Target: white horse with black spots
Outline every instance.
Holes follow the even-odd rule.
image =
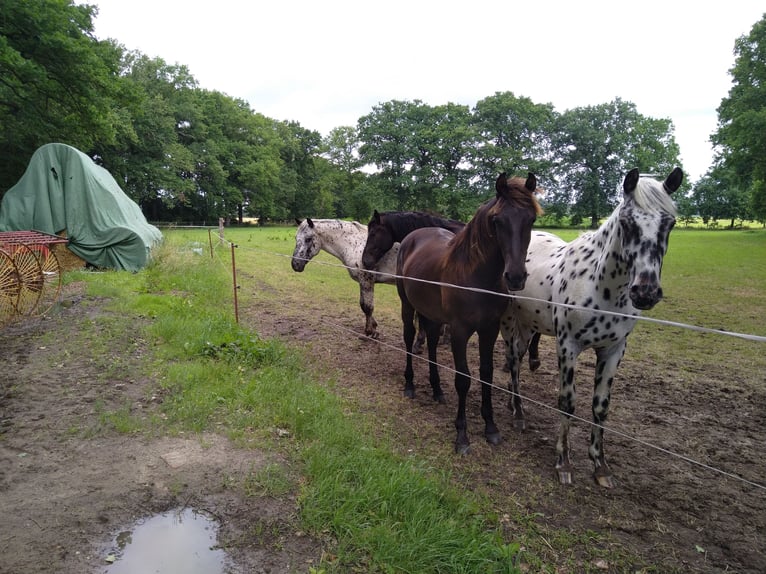
[[[526,267],[528,274],[525,290],[517,291],[500,323],[511,374],[511,407],[517,428],[525,428],[524,413],[519,392],[519,368],[530,338],[536,332],[556,337],[559,372],[558,408],[561,412],[561,425],[556,447],[556,467],[561,484],[571,484],[573,471],[570,459],[569,430],[575,407],[575,375],[577,358],[585,349],[594,348],[596,359],[589,455],[594,465],[594,477],[601,486],[609,488],[615,485],[604,456],[603,425],[607,419],[612,381],[626,349],[626,338],[631,332],[641,311],[653,308],[662,298],[660,275],[669,235],[675,223],[676,209],[670,195],[680,187],[683,177],[681,169],[676,167],[663,182],[640,176],[637,169],[631,170],[623,181],[623,200],[601,227],[568,243],[553,235],[541,232],[533,233],[527,256]]]
[[[309,218],[301,222],[297,221],[296,243],[291,261],[293,271],[302,272],[308,262],[322,250],[339,259],[347,269],[351,278],[360,285],[360,306],[365,316],[365,335],[372,338],[378,338],[377,323],[373,316],[374,306],[374,283],[395,284],[396,261],[400,243],[396,243],[380,259],[375,269],[378,273],[371,273],[362,267],[362,254],[366,245],[368,231],[366,226],[356,221],[352,222],[334,219],[313,219]]]

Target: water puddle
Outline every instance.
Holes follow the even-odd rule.
[[[193,509],[187,508],[173,511],[151,517],[136,524],[132,528],[117,535],[107,556],[107,562],[112,562],[105,571],[108,574],[134,574],[139,572],[157,574],[224,574],[225,551],[215,548],[218,523],[205,513]]]

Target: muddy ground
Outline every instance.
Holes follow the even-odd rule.
[[[575,485],[558,486],[552,468],[558,417],[545,406],[555,404],[555,363],[551,340],[542,340],[542,366],[536,373],[523,372],[525,395],[541,404],[527,403],[528,430],[514,432],[503,394],[495,392],[496,419],[505,439],[497,448],[482,440],[477,386],[472,387],[468,410],[473,449],[467,457],[452,454],[456,400],[449,372],[442,369],[447,405],[434,404],[427,389],[426,364],[416,363],[417,397],[411,401],[401,397],[403,359],[397,321],[381,316],[381,344],[356,337],[362,323],[358,308],[331,309],[311,300],[297,306],[283,292],[274,305],[274,285],[260,285],[250,306],[242,309],[242,321],[263,334],[303,346],[321,377],[332,376],[339,390],[396,435],[398,448],[448,465],[460,486],[489,493],[509,533],[538,531],[534,550],[563,572],[597,571],[766,572],[766,490],[655,449],[646,442],[763,485],[764,477],[766,382],[761,371],[758,384],[740,381],[735,367],[681,376],[628,357],[619,371],[609,422],[629,437],[607,432],[607,456],[618,483],[610,492],[594,485],[586,452],[588,429],[577,423],[573,435]],[[79,326],[108,314],[102,303],[70,288],[62,307],[49,317],[2,328],[0,337],[0,573],[101,573],[110,570],[104,561],[112,537],[137,519],[182,506],[206,510],[222,523],[218,542],[230,552],[229,572],[305,572],[318,562],[326,545],[299,531],[295,497],[242,496],[242,481],[261,464],[288,464],[272,453],[236,448],[220,435],[141,438],[109,431],[100,413],[121,408],[150,417],[161,399],[151,394],[153,381],[133,377],[131,366],[147,360],[147,343],[134,333],[103,335],[122,338],[110,357],[95,356],[77,335]],[[583,355],[578,413],[587,419],[592,356]],[[498,344],[496,377],[503,381],[501,348]],[[588,531],[607,534],[606,542],[589,541]],[[440,348],[440,363],[452,364],[448,349]],[[609,560],[615,553],[638,558]]]

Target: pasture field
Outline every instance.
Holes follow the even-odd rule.
[[[681,569],[756,571],[765,565],[763,532],[766,525],[766,481],[760,461],[766,412],[766,343],[641,320],[629,339],[627,354],[617,374],[609,423],[618,435],[607,432],[607,456],[620,482],[617,492],[600,492],[589,482],[590,463],[586,456],[587,425],[580,422],[573,443],[580,474],[574,489],[562,492],[552,481],[552,463],[558,416],[547,409],[556,404],[557,379],[552,339],[542,339],[543,368],[536,373],[522,372],[522,393],[541,404],[528,406],[536,421],[520,441],[505,424],[506,443],[500,450],[511,457],[495,469],[498,457],[475,436],[481,426],[476,400],[473,422],[475,460],[449,462],[452,406],[440,410],[429,404],[425,389],[411,410],[398,396],[404,363],[396,289],[385,284],[376,288],[376,310],[383,346],[357,341],[364,321],[357,303],[358,289],[335,259],[323,252],[300,275],[291,271],[287,258],[294,245],[294,228],[231,230],[227,238],[237,243],[237,266],[249,274],[241,280],[243,294],[251,293],[253,306],[267,304],[277,323],[253,317],[253,326],[321,354],[323,365],[332,358],[348,378],[367,382],[349,391],[361,402],[380,396],[382,386],[388,393],[381,408],[400,415],[394,422],[420,440],[403,439],[408,448],[422,452],[424,412],[440,411],[433,424],[439,438],[428,435],[427,442],[439,454],[433,454],[473,491],[484,480],[492,497],[505,488],[503,508],[520,503],[526,517],[542,512],[545,523],[559,528],[551,536],[561,547],[599,548],[587,540],[610,532],[608,547],[627,532],[633,549],[644,543],[650,555],[662,548],[661,571],[674,565]],[[663,270],[664,300],[645,317],[705,328],[766,337],[766,230],[714,231],[676,229],[672,234]],[[588,419],[593,357],[586,352],[580,360],[578,415]],[[416,385],[427,385],[425,364],[416,376]],[[580,232],[553,230],[569,241]],[[451,355],[444,349],[439,362],[451,367]],[[503,356],[498,344],[496,381]],[[496,413],[504,403],[502,395],[495,403]],[[442,376],[450,383],[451,374],[443,369]],[[545,556],[545,544],[534,547]],[[573,537],[561,536],[563,526]]]
[[[404,361],[398,303],[393,285],[377,286],[375,299],[380,341],[364,340],[358,288],[337,260],[323,252],[298,274],[289,266],[296,227],[227,228],[225,239],[235,244],[240,324],[235,326],[230,245],[216,242],[211,258],[207,229],[169,229],[155,263],[140,273],[67,273],[64,301],[47,320],[9,327],[1,335],[0,356],[14,375],[0,389],[0,483],[5,524],[0,530],[0,549],[11,572],[103,572],[93,540],[118,530],[123,521],[181,505],[210,509],[224,524],[218,538],[235,562],[231,572],[475,572],[762,572],[766,566],[766,479],[762,460],[766,431],[766,343],[648,322],[637,324],[615,383],[606,435],[606,454],[618,483],[610,492],[595,486],[586,454],[588,423],[578,420],[572,434],[575,485],[559,487],[553,469],[556,428],[556,366],[551,339],[541,341],[542,367],[534,373],[521,370],[529,427],[523,434],[513,430],[502,388],[495,390],[495,413],[505,441],[492,448],[480,436],[479,389],[473,384],[468,409],[473,452],[461,458],[452,453],[455,401],[448,348],[438,350],[448,405],[433,404],[427,386],[427,365],[416,361],[416,399],[402,398]],[[766,231],[704,231],[678,229],[672,233],[663,273],[664,300],[646,316],[713,329],[766,336]],[[577,415],[588,419],[593,356],[581,356]],[[170,468],[166,455],[195,452],[193,464]],[[504,387],[502,343],[497,344],[495,381]],[[568,240],[578,233],[554,230]]]

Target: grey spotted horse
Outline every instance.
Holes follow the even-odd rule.
[[[298,225],[291,263],[293,270],[297,272],[303,272],[307,263],[323,250],[340,260],[346,268],[351,278],[359,284],[360,291],[359,304],[365,316],[365,336],[375,339],[379,338],[377,323],[373,315],[374,309],[374,283],[395,284],[396,260],[399,249],[399,243],[394,243],[380,258],[374,270],[379,273],[371,273],[362,268],[362,255],[367,239],[368,231],[366,226],[356,221],[352,222],[334,219],[307,219],[303,221],[295,220]],[[420,346],[425,340],[425,331],[419,331],[417,336]]]
[[[662,298],[660,274],[670,232],[675,224],[676,209],[670,195],[680,187],[683,177],[681,169],[676,167],[663,182],[640,176],[637,169],[631,170],[623,181],[623,200],[601,227],[568,243],[549,233],[534,232],[530,242],[526,265],[528,276],[525,289],[516,293],[501,321],[501,329],[511,374],[511,407],[517,428],[524,428],[525,420],[519,390],[519,368],[529,340],[535,332],[555,336],[559,369],[558,407],[561,412],[561,423],[556,448],[557,456],[556,465],[559,481],[563,484],[571,484],[573,470],[570,458],[569,431],[575,408],[575,375],[577,358],[584,349],[595,348],[596,360],[589,456],[594,465],[594,479],[603,487],[612,488],[615,482],[604,456],[603,425],[607,418],[612,383],[626,347],[626,338],[631,332],[641,311],[653,308]]]

